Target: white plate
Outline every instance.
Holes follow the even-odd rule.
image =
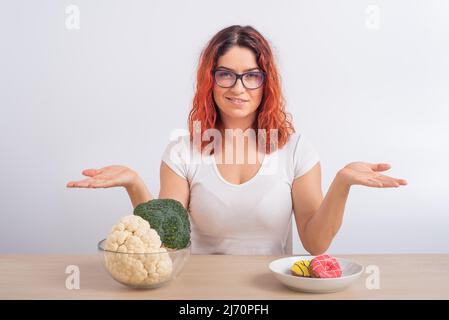
[[[363,271],[363,266],[350,260],[340,258],[336,258],[343,272],[341,277],[337,278],[313,278],[301,277],[292,275],[290,270],[292,265],[299,260],[312,260],[316,256],[294,256],[290,257],[282,258],[273,261],[269,264],[269,268],[277,279],[286,286],[294,290],[313,293],[325,293],[336,292],[344,289],[350,285],[359,278]]]

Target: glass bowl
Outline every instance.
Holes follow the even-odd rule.
[[[134,288],[148,289],[161,287],[168,284],[178,276],[182,270],[186,262],[190,256],[191,246],[190,241],[186,248],[180,249],[173,249],[165,248],[167,252],[131,253],[127,253],[105,250],[105,238],[98,243],[98,253],[103,265],[112,278],[123,285]]]

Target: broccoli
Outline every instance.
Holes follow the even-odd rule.
[[[173,249],[181,249],[186,247],[190,241],[190,223],[187,211],[179,201],[172,199],[155,199],[139,204],[134,210],[134,215],[139,216],[149,222],[150,226],[157,231],[164,246]]]

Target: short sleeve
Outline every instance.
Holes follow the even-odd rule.
[[[173,140],[169,142],[164,151],[162,157],[162,161],[174,171],[178,175],[187,180],[188,178],[188,170],[189,148],[188,141],[185,136],[181,136],[177,140]]]
[[[299,137],[294,150],[294,179],[298,178],[306,173],[320,160],[319,155],[316,149],[309,139],[302,134]]]

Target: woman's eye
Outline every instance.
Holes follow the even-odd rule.
[[[224,71],[220,71],[222,72],[219,72],[219,76],[222,77],[232,77],[232,73]]]
[[[256,79],[260,77],[261,76],[260,73],[248,73],[246,76],[250,79]]]

